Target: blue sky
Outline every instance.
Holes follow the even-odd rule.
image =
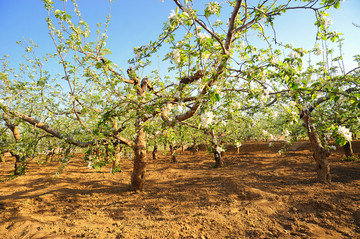
[[[111,11],[112,19],[108,34],[109,38],[107,42],[107,47],[111,49],[113,54],[110,58],[120,66],[124,68],[128,67],[127,60],[132,57],[134,47],[143,45],[147,43],[151,40],[155,40],[161,31],[163,24],[168,18],[170,10],[175,8],[175,4],[170,0],[165,0],[161,2],[157,0],[134,0],[130,1],[122,0],[114,0],[111,6]],[[54,52],[54,47],[48,34],[47,26],[45,19],[47,16],[47,12],[43,7],[43,2],[40,0],[0,0],[0,25],[1,29],[0,44],[0,56],[10,55],[10,63],[15,64],[21,60],[20,57],[24,53],[23,49],[15,42],[24,38],[27,40],[31,39],[40,46],[36,53],[40,56],[45,53],[50,52]],[[344,33],[345,43],[344,50],[347,68],[349,70],[356,65],[351,60],[354,54],[360,54],[360,29],[352,25],[353,22],[360,25],[360,0],[346,0],[342,5],[340,9],[330,11],[330,17],[333,21],[332,29]],[[309,12],[295,11],[293,13],[281,18],[276,22],[278,33],[278,40],[287,43],[293,42],[296,47],[300,47],[311,48],[315,42],[313,20],[313,14]],[[78,0],[79,7],[85,20],[89,23],[92,31],[95,34],[96,29],[95,25],[99,22],[105,22],[108,11],[109,4],[107,0]],[[56,6],[61,9],[60,5]]]

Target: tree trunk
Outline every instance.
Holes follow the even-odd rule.
[[[312,123],[311,116],[309,110],[305,110],[307,111],[303,111],[302,115],[310,142],[313,153],[313,156],[316,162],[316,168],[317,176],[319,181],[325,183],[330,183],[331,181],[330,167],[328,159],[329,155],[330,157],[330,152],[323,147],[318,134],[315,128]]]
[[[153,159],[154,160],[158,159],[157,158],[157,149],[158,151],[157,143],[155,143],[152,153]]]
[[[14,174],[15,175],[21,175],[25,173],[24,163],[21,161],[21,157],[16,152],[16,154],[12,152],[10,153],[15,157]],[[16,145],[20,140],[20,135],[19,130],[17,125],[9,124],[11,123],[7,122],[6,121],[8,128],[10,128],[13,134],[15,141]]]
[[[214,148],[214,155],[215,163],[214,167],[216,168],[223,167],[223,162],[221,154],[218,150],[218,148],[216,145]]]
[[[170,151],[173,164],[174,163],[178,162],[177,161],[176,152],[176,146],[175,146],[171,144],[170,147]]]
[[[120,167],[121,153],[122,149],[120,145],[116,145],[114,148],[114,158],[112,166],[113,170],[116,169],[118,169],[119,171]]]
[[[197,140],[195,137],[193,140],[193,153],[195,156],[196,152],[198,152],[197,144]]]
[[[163,154],[166,155],[167,153],[167,144],[165,142],[163,146],[164,146]]]
[[[18,176],[24,174],[25,172],[25,170],[23,162],[22,163],[20,155],[17,154],[13,152],[10,152],[12,156],[16,157],[15,158],[14,173],[14,175]]]
[[[213,139],[213,148],[215,163],[214,167],[216,168],[223,167],[223,162],[221,152],[219,152],[218,139],[213,130],[211,131],[211,135]]]
[[[138,135],[135,141],[134,150],[133,170],[131,178],[131,182],[132,190],[137,191],[142,191],[144,186],[145,181],[146,167],[146,147],[145,134],[143,130],[144,129],[140,129],[138,133]]]
[[[355,157],[354,156],[354,155],[351,142],[349,141],[347,141],[347,142],[343,147],[346,159],[347,158]]]

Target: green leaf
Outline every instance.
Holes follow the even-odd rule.
[[[97,69],[101,69],[103,65],[101,62],[97,62],[95,66]]]
[[[216,100],[219,101],[220,101],[220,96],[217,92],[215,95]]]
[[[292,83],[291,87],[293,91],[294,90],[297,90],[299,85],[298,83]]]

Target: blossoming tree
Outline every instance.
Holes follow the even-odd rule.
[[[41,113],[31,114],[17,105],[18,95],[14,94],[0,101],[0,108],[4,113],[44,131],[68,144],[93,150],[115,149],[117,145],[122,144],[132,148],[134,152],[134,162],[131,183],[133,190],[143,190],[146,176],[146,139],[147,129],[154,119],[160,117],[168,127],[172,127],[191,118],[214,97],[219,99],[219,85],[228,88],[249,88],[252,94],[268,98],[267,87],[263,82],[273,66],[280,66],[282,76],[287,77],[292,74],[291,64],[278,62],[279,51],[272,48],[277,42],[271,42],[265,30],[266,26],[275,29],[276,25],[274,20],[279,16],[301,9],[313,11],[318,20],[320,11],[332,7],[339,7],[340,0],[325,0],[319,1],[307,0],[299,1],[291,0],[284,2],[262,0],[255,3],[243,0],[227,1],[220,3],[214,1],[198,7],[197,2],[190,0],[173,0],[175,10],[171,11],[168,21],[164,24],[163,31],[156,40],[135,49],[135,57],[129,61],[131,67],[125,72],[106,56],[112,52],[106,48],[107,32],[110,21],[110,15],[103,30],[98,29],[96,41],[92,41],[89,26],[82,17],[77,2],[73,1],[74,13],[68,12],[66,7],[69,3],[63,2],[64,6],[62,10],[55,8],[52,0],[43,0],[49,15],[46,19],[50,36],[54,43],[56,53],[49,55],[58,61],[62,69],[60,76],[54,76],[42,69],[46,59],[42,60],[34,56],[30,62],[32,67],[25,68],[33,83],[28,79],[23,81],[23,85],[34,84],[36,90],[27,87],[28,92],[39,92],[39,98],[30,102],[36,109],[44,109]],[[163,59],[171,62],[169,70],[172,74],[171,80],[164,79],[155,73],[143,78],[139,76],[140,69],[149,68],[152,57],[161,47],[167,52]],[[257,34],[259,39],[267,42],[268,47],[261,49],[252,46],[248,34]],[[51,85],[59,82],[66,83],[67,87],[56,92]],[[10,77],[6,72],[2,76],[12,82],[18,81],[19,77],[15,75]],[[27,46],[26,51],[33,52],[32,46]],[[326,22],[319,22],[319,27],[323,27]],[[22,102],[29,103],[26,98],[21,98]],[[293,53],[302,54],[295,48]]]

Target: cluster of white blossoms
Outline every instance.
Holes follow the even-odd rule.
[[[240,43],[240,48],[242,48],[242,49],[246,47],[245,43],[242,41]]]
[[[276,140],[274,136],[272,135],[274,134],[270,134],[265,130],[263,130],[263,134],[265,137],[269,137],[271,141],[272,140]]]
[[[176,64],[179,64],[181,59],[180,51],[179,49],[175,49],[172,53],[173,57],[173,61],[174,60]]]
[[[298,52],[294,51],[292,51],[289,56],[293,58],[299,58],[300,56],[300,54]]]
[[[236,142],[235,146],[237,147],[235,148],[238,148],[242,146],[241,142]]]
[[[263,55],[259,55],[258,58],[259,61],[263,61],[264,62],[266,60],[264,56]]]
[[[315,55],[322,55],[323,54],[323,50],[318,47],[320,46],[316,46],[314,52]]]
[[[219,153],[224,152],[225,152],[225,149],[221,148],[223,147],[217,146],[216,149]]]
[[[197,37],[201,39],[204,39],[209,38],[209,35],[205,33],[201,33],[201,32],[197,34]]]
[[[212,14],[213,14],[217,13],[220,9],[220,8],[219,4],[215,1],[216,2],[211,2],[208,4],[207,5],[207,11],[208,11]]]
[[[278,56],[272,56],[270,60],[270,63],[275,65],[276,64],[280,61],[279,60]]]
[[[88,167],[89,169],[93,169],[93,165],[94,165],[92,161],[89,161],[88,163]]]
[[[327,18],[328,17],[324,17],[324,23],[325,27],[328,27],[332,25],[333,23],[333,21],[332,20]]]
[[[201,117],[201,124],[205,127],[207,127],[212,124],[214,116],[212,112],[205,112]]]
[[[333,146],[329,146],[329,149],[334,150],[336,150],[336,146],[332,145]]]
[[[169,21],[177,16],[176,15],[176,14],[174,10],[172,9],[170,13],[168,18],[169,20]]]
[[[284,137],[288,137],[290,134],[290,133],[287,129],[285,130],[284,130],[283,134],[284,132]]]
[[[340,135],[348,141],[351,141],[352,139],[352,132],[351,134],[350,130],[343,126],[339,126],[338,133]]]

